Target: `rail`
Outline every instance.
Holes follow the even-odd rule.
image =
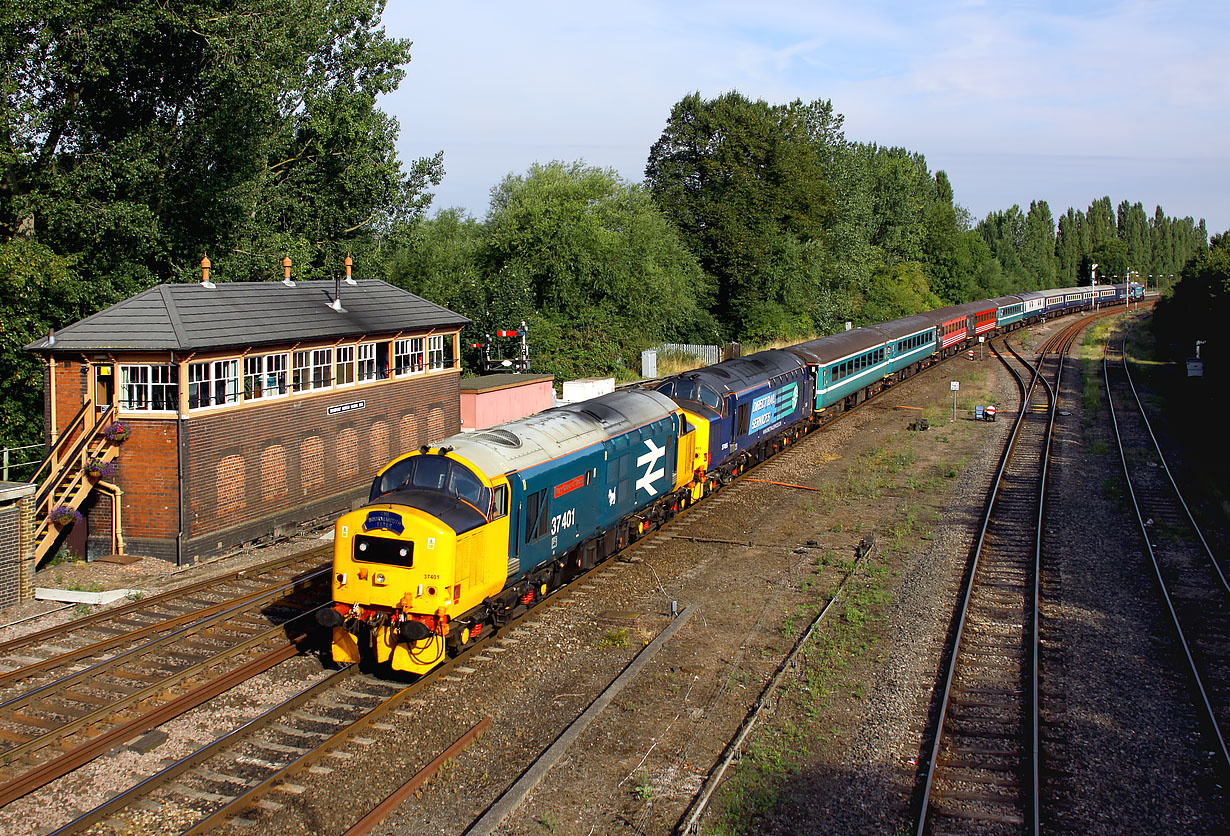
[[[1222,726],[1230,723],[1230,657],[1222,640],[1230,626],[1230,604],[1227,600],[1224,576],[1170,474],[1150,427],[1147,433],[1153,447],[1143,447],[1144,454],[1161,459],[1161,467],[1135,468],[1129,466],[1127,413],[1121,417],[1115,406],[1115,394],[1109,367],[1110,340],[1102,361],[1111,421],[1130,498],[1144,544],[1186,663],[1204,725],[1208,728],[1223,774],[1230,774],[1230,752]],[[1133,383],[1129,386],[1139,411],[1133,414],[1149,425]],[[1209,596],[1214,572],[1224,586],[1216,600]],[[1179,514],[1167,510],[1167,504],[1180,504],[1188,515],[1186,523]],[[1125,347],[1121,340],[1122,370],[1130,384]],[[1209,560],[1198,560],[1197,539]],[[1165,469],[1168,481],[1163,483],[1153,472]],[[1137,445],[1132,452],[1140,454],[1143,448]],[[1169,485],[1170,491],[1160,490],[1162,484]],[[1136,433],[1144,446],[1143,434]]]

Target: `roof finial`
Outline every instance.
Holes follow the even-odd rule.
[[[283,259],[282,263],[284,274],[283,284],[289,287],[295,287],[296,285],[294,281],[290,278],[290,270],[292,265],[292,261],[287,253]]]
[[[353,261],[350,254],[348,253],[344,260],[345,270],[345,282],[349,285],[357,285],[357,282],[352,277],[352,271]]]
[[[207,253],[203,253],[203,257],[200,263],[202,274],[201,286],[206,289],[214,289],[216,285],[209,280],[211,263],[208,258]]]

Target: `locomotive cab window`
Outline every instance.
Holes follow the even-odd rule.
[[[493,493],[490,519],[494,520],[502,518],[506,516],[508,512],[508,486],[502,484],[495,487]]]
[[[473,506],[486,516],[485,511],[491,504],[491,491],[469,469],[457,462],[440,455],[417,455],[400,461],[389,467],[384,474],[377,476],[370,491],[369,501],[374,502],[382,496],[397,490],[419,489],[439,491],[453,495]]]

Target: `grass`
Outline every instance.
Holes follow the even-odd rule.
[[[599,648],[624,648],[628,646],[629,642],[629,631],[625,628],[618,628],[608,630],[598,644]]]
[[[852,675],[851,667],[875,653],[879,642],[878,630],[893,596],[886,582],[892,573],[880,553],[866,558],[851,577],[832,615],[803,650],[802,676],[782,684],[782,703],[791,706],[775,715],[787,719],[764,727],[751,739],[738,769],[722,789],[722,812],[707,832],[719,836],[740,836],[762,832],[764,823],[777,820],[801,777],[804,754],[813,750],[818,736],[836,740],[843,730],[839,725],[826,728],[825,712],[836,694],[862,701],[866,698],[868,685],[864,678]],[[922,509],[905,506],[884,529],[896,540],[924,531]],[[827,600],[818,593],[810,603],[786,617],[782,630],[788,635],[796,635],[803,617],[810,621]],[[827,551],[815,559],[812,570],[817,576],[833,563],[845,572],[853,569],[853,560],[837,559]],[[870,456],[886,467],[885,456]]]

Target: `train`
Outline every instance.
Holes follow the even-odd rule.
[[[624,389],[475,432],[458,434],[395,458],[375,475],[366,504],[340,517],[335,524],[331,606],[318,612],[318,621],[330,631],[334,662],[368,664],[411,674],[425,674],[475,640],[516,618],[558,587],[601,562],[837,414],[985,338],[1073,311],[1143,299],[1143,287],[1131,283],[1034,291],[947,307],[722,362],[657,381],[646,388]]]

